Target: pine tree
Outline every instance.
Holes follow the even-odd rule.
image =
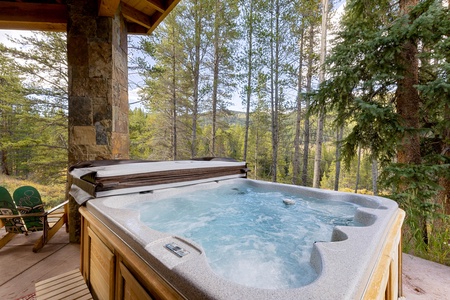
[[[26,101],[13,106],[14,116],[20,116],[18,123],[14,126],[15,130],[14,143],[16,144],[14,154],[9,156],[10,162],[14,167],[13,174],[28,178],[44,183],[60,183],[65,181],[67,162],[68,143],[67,138],[67,97],[68,77],[66,39],[64,34],[46,32],[48,33],[36,33],[31,36],[23,36],[16,38],[10,38],[11,47],[4,47],[0,49],[4,56],[14,58],[12,67],[17,75],[23,77],[21,95],[26,97]]]
[[[151,124],[154,126],[152,140],[153,155],[160,159],[160,158],[175,160],[180,156],[179,151],[184,153],[188,151],[185,147],[179,147],[180,136],[184,136],[183,132],[177,129],[181,126],[179,118],[180,113],[183,112],[186,104],[186,95],[183,91],[184,84],[186,77],[186,69],[184,66],[184,56],[181,46],[181,42],[184,31],[177,18],[177,10],[175,10],[156,31],[153,37],[147,40],[143,40],[143,48],[147,50],[147,54],[152,56],[155,61],[155,65],[146,69],[143,74],[145,79],[146,85],[142,90],[142,97],[146,100],[146,104],[151,112],[159,116],[158,122]],[[185,9],[182,6],[178,9]]]
[[[428,241],[428,221],[437,205],[443,207],[443,199],[438,197],[439,191],[443,189],[448,195],[448,188],[445,184],[437,185],[440,180],[446,181],[449,177],[448,142],[444,129],[448,122],[445,114],[448,103],[448,88],[443,82],[448,81],[448,52],[443,45],[448,43],[448,34],[450,30],[450,17],[448,8],[443,7],[440,1],[400,1],[399,7],[390,1],[381,1],[368,6],[367,2],[355,0],[348,3],[346,11],[333,53],[328,60],[330,78],[322,85],[315,103],[316,109],[323,107],[337,112],[336,123],[341,124],[347,121],[356,123],[351,132],[345,139],[343,153],[348,163],[360,146],[371,151],[373,159],[377,159],[382,169],[382,177],[386,187],[390,189],[392,197],[399,201],[402,206],[414,201],[414,213],[418,216],[424,243]]]
[[[0,174],[11,175],[12,170],[14,167],[11,160],[14,155],[14,152],[16,136],[19,130],[21,114],[28,112],[22,109],[28,106],[24,93],[21,81],[17,72],[14,68],[12,60],[4,56],[0,56]],[[0,49],[3,53],[4,49],[0,44]]]
[[[314,166],[314,170],[313,187],[317,188],[321,186],[320,185],[321,169],[320,170],[323,136],[323,128],[325,120],[325,111],[321,109],[318,110],[318,115],[315,153]],[[319,79],[319,83],[323,82],[325,77],[325,61],[326,53],[327,37],[328,17],[329,9],[328,0],[322,0],[322,15],[321,36],[320,59]]]
[[[217,115],[220,108],[224,106],[223,104],[226,98],[231,98],[230,90],[234,88],[233,76],[234,72],[234,62],[235,42],[239,35],[236,24],[236,19],[238,15],[238,2],[235,0],[230,1],[214,0],[214,7],[212,12],[214,17],[212,32],[212,36],[213,52],[211,56],[212,74],[211,112],[212,116],[212,129],[210,155],[215,156],[216,132],[218,128],[218,120]]]

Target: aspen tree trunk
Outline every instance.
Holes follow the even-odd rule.
[[[175,35],[175,28],[173,25],[172,30],[172,37],[173,35],[172,44],[172,136],[172,159],[175,160],[177,159],[177,111],[176,78],[176,58]]]
[[[277,0],[275,2],[275,33],[273,27],[273,17],[271,24],[272,29],[271,40],[271,104],[272,126],[272,181],[275,182],[277,181],[277,170],[278,148],[278,137],[279,133],[278,116],[278,84],[279,42],[279,1]],[[274,41],[275,43],[275,54],[273,53]],[[275,36],[275,41],[273,40],[273,36]]]
[[[259,128],[257,125],[256,130],[255,143],[254,160],[255,161],[254,172],[255,179],[258,179],[258,166],[259,148],[260,141],[259,134]]]
[[[335,177],[334,190],[337,191],[339,190],[340,170],[341,170],[341,153],[340,149],[342,142],[344,126],[343,125],[337,130],[337,134],[336,153],[336,166]]]
[[[316,150],[314,164],[314,172],[313,187],[318,188],[320,187],[320,182],[321,172],[320,168],[322,152],[323,134],[323,130],[325,115],[324,110],[320,109],[318,117],[317,131],[316,140]],[[324,80],[324,65],[326,53],[326,41],[327,31],[328,9],[328,0],[322,0],[322,14],[321,37],[321,45],[320,60],[319,83],[322,83]]]
[[[194,84],[193,91],[193,98],[192,121],[192,129],[191,152],[191,156],[192,158],[196,157],[197,153],[197,127],[198,113],[199,91],[200,65],[200,51],[201,39],[202,27],[201,20],[202,8],[200,0],[196,0],[194,4],[195,4],[195,11],[194,15],[195,21],[195,57],[193,75]]]
[[[307,187],[308,171],[309,152],[310,136],[310,122],[309,115],[307,113],[304,120],[304,149],[303,154],[302,185]],[[307,66],[306,91],[307,93],[311,92],[312,82],[313,68],[313,64],[314,32],[314,25],[310,24],[309,32],[308,53],[308,59]],[[310,98],[308,95],[305,100],[305,111],[308,111],[310,106]]]
[[[219,53],[220,51],[219,46],[219,42],[220,36],[219,38],[220,31],[219,33],[220,13],[220,0],[216,0],[215,5],[215,10],[214,33],[214,38],[213,43],[214,47],[213,80],[212,103],[212,133],[210,154],[213,156],[215,155],[216,133],[216,125],[217,103],[218,90],[219,72]]]
[[[296,118],[296,126],[294,142],[294,147],[293,170],[293,176],[292,183],[296,185],[300,183],[300,147],[301,117],[301,105],[302,99],[301,95],[302,83],[302,76],[303,54],[304,30],[304,26],[302,21],[300,37],[299,52],[299,67],[297,81],[297,95]]]
[[[360,179],[360,174],[361,156],[361,146],[358,146],[358,151],[357,164],[356,181],[355,189],[355,193],[357,193]]]
[[[248,68],[247,81],[247,90],[246,109],[245,132],[244,149],[243,160],[246,161],[247,157],[248,139],[250,120],[249,122],[250,113],[250,109],[252,89],[251,80],[252,82],[252,68],[253,68],[252,64],[253,60],[252,56],[253,56],[252,50],[253,44],[253,0],[250,0],[249,17],[248,40],[248,44],[249,50],[248,48],[247,63]]]
[[[373,193],[374,195],[378,195],[377,185],[378,177],[378,163],[376,158],[373,158],[372,161],[372,187]]]

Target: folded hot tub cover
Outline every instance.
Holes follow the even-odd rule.
[[[99,197],[123,194],[148,192],[157,189],[194,184],[210,181],[234,178],[246,178],[248,170],[245,162],[240,162],[227,158],[214,158],[210,157],[198,159],[174,161],[153,161],[119,160],[89,161],[80,163],[69,168],[69,179],[71,186],[69,194],[81,205],[90,199]]]

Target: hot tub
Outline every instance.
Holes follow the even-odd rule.
[[[164,298],[199,299],[360,299],[385,296],[389,299],[396,299],[399,295],[399,258],[400,231],[403,215],[394,201],[379,197],[335,192],[282,184],[251,180],[240,173],[236,176],[230,175],[192,180],[145,186],[126,188],[121,191],[103,191],[101,195],[85,195],[74,185],[71,194],[84,199],[85,205],[81,210],[84,219],[82,255],[85,276],[95,294],[100,298],[105,295],[123,298],[137,285],[146,294]],[[165,201],[171,197],[181,197],[202,191],[211,192],[224,187],[241,191],[245,187],[275,192],[296,197],[296,206],[301,199],[311,198],[356,206],[351,223],[334,225],[327,238],[311,241],[309,257],[309,263],[312,273],[304,275],[313,277],[291,287],[275,288],[269,284],[252,286],[223,276],[211,266],[208,254],[199,241],[184,237],[162,229],[156,231],[142,220],[140,207],[150,202]],[[185,166],[206,168],[230,164],[235,167],[235,163],[217,162],[184,162]],[[152,291],[152,285],[144,283],[152,276],[165,287],[158,291]],[[179,168],[180,163],[168,162],[162,164],[162,168]],[[116,166],[95,171],[97,175],[102,172],[116,170]],[[111,283],[104,283],[105,274],[109,274]],[[131,263],[126,261],[131,256],[135,257]],[[262,274],[264,269],[255,267]],[[289,205],[293,203],[287,202],[279,205]],[[117,276],[116,271],[126,275]],[[101,270],[107,264],[107,271]],[[110,287],[103,291],[105,285]],[[119,169],[128,168],[122,165]]]

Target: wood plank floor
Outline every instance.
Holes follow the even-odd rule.
[[[80,267],[80,244],[69,244],[69,236],[65,229],[64,225],[49,242],[37,253],[32,253],[32,248],[35,242],[43,233],[31,233],[27,236],[21,234],[16,236],[4,247],[0,251],[0,299],[5,300],[14,300],[25,296],[35,292],[35,283],[69,271]],[[4,230],[0,230],[0,236],[5,234]]]

